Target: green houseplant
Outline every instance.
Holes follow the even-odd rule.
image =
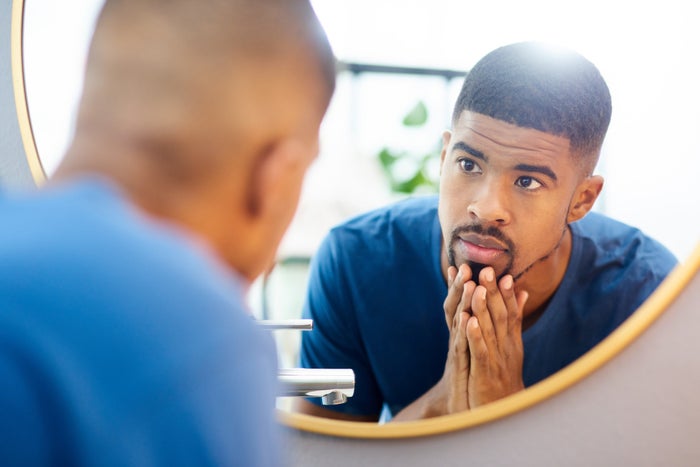
[[[438,189],[438,177],[437,170],[433,170],[439,162],[441,144],[439,140],[434,148],[426,152],[419,152],[403,149],[398,149],[385,146],[379,152],[377,156],[392,191],[403,194],[412,194],[420,192],[435,193]],[[403,117],[402,124],[408,131],[416,130],[424,126],[428,120],[428,109],[423,101],[418,101],[414,107]]]

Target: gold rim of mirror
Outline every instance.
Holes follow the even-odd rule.
[[[24,0],[13,0],[11,24],[11,58],[12,76],[17,116],[22,140],[30,172],[36,184],[41,186],[46,180],[46,174],[38,154],[37,148],[29,116],[24,76],[23,55],[23,24]]]
[[[420,421],[383,424],[340,421],[287,412],[278,411],[278,418],[283,424],[296,429],[330,436],[374,439],[379,438],[401,438],[433,435],[463,429],[496,420],[523,410],[564,390],[601,367],[623,350],[648,328],[678,296],[700,268],[700,242],[689,257],[679,265],[635,313],[607,338],[572,364],[548,378],[514,395],[472,411]],[[12,73],[18,122],[29,167],[35,181],[39,186],[47,180],[36,146],[28,113],[23,70],[22,48],[24,0],[13,0],[11,36],[11,53]]]

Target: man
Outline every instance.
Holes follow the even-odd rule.
[[[518,43],[491,51],[469,72],[455,106],[451,131],[444,133],[439,197],[411,199],[358,217],[332,230],[313,260],[304,315],[314,320],[315,330],[303,336],[301,357],[303,367],[351,367],[356,375],[356,394],[346,404],[326,409],[303,400],[301,411],[321,416],[376,422],[385,406],[396,421],[437,416],[474,408],[522,390],[563,368],[601,341],[639,306],[677,263],[666,249],[637,230],[590,211],[603,186],[603,178],[593,174],[611,115],[610,91],[594,65],[578,54],[535,43]]]
[[[280,446],[274,415],[277,375],[276,356],[272,339],[255,325],[242,300],[249,283],[268,267],[296,207],[304,174],[318,152],[318,130],[335,85],[333,56],[324,33],[307,0],[236,0],[222,1],[108,0],[101,11],[91,45],[74,139],[54,178],[39,192],[0,200],[0,427],[0,457],[3,465],[278,465]]]

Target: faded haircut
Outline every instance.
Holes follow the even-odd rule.
[[[108,128],[113,135],[122,137],[161,167],[160,175],[178,183],[207,181],[207,177],[230,159],[230,154],[218,150],[221,145],[211,135],[237,141],[247,137],[246,132],[227,128],[216,133],[213,127],[221,120],[211,113],[201,114],[205,102],[212,111],[236,113],[235,103],[223,104],[216,94],[219,88],[237,88],[270,86],[301,77],[318,85],[327,107],[335,88],[336,63],[330,44],[309,0],[106,0],[98,18],[87,62],[85,82],[77,128]],[[198,133],[188,126],[186,132],[181,131],[182,124],[196,122]],[[292,76],[286,65],[300,64]],[[240,114],[240,121],[250,122],[249,116]],[[251,70],[256,70],[260,79],[254,81]],[[210,133],[205,133],[200,127],[206,127]]]
[[[526,128],[531,128],[569,139],[571,151],[588,171],[592,170],[597,161],[610,120],[612,109],[609,89],[597,68],[588,60],[576,52],[536,42],[522,42],[501,47],[484,56],[469,72],[465,80],[455,106],[452,119],[453,126],[464,111],[471,111]]]
[[[168,26],[162,30],[176,30],[182,42],[188,42],[201,56],[236,53],[253,56],[260,60],[284,50],[290,43],[297,43],[317,58],[321,73],[328,87],[330,97],[335,89],[336,62],[326,35],[308,0],[105,0],[97,23],[117,21],[124,34],[129,35],[129,24],[137,24],[141,18],[152,22],[154,17],[160,18],[159,22]]]

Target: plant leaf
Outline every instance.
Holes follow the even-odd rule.
[[[389,149],[385,147],[379,152],[378,157],[380,162],[385,169],[387,169],[396,162],[399,157],[393,154]]]
[[[407,113],[402,122],[404,126],[420,126],[426,123],[428,117],[428,113],[427,108],[423,101],[419,100],[417,104]]]

